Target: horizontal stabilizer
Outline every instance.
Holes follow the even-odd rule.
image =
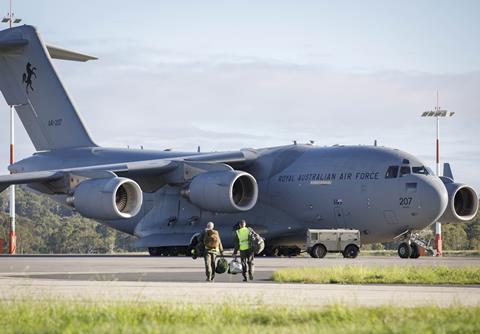
[[[51,45],[45,45],[51,58],[56,59],[74,61],[85,62],[91,60],[97,60],[98,58],[96,57],[69,50],[55,46]],[[4,54],[13,53],[16,51],[22,50],[24,46],[29,43],[27,39],[13,39],[15,40],[0,41],[0,54]]]
[[[0,41],[0,54],[3,54],[11,52],[22,49],[24,46],[28,44],[28,40],[24,39],[16,39],[14,40]]]
[[[99,58],[92,56],[91,56],[76,52],[72,51],[66,49],[51,45],[46,45],[46,47],[48,51],[51,58],[56,59],[64,60],[75,61],[85,62],[91,60],[96,60]]]

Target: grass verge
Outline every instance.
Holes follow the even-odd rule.
[[[389,267],[338,266],[340,267],[320,268],[293,268],[281,269],[273,273],[272,279],[277,282],[302,283],[343,284],[434,284],[458,285],[480,284],[480,267],[468,267],[454,268],[442,266],[430,267],[399,266]]]
[[[466,307],[458,306],[443,308],[431,306],[414,308],[394,307],[356,307],[334,306],[318,309],[291,307],[273,307],[259,306],[255,307],[227,305],[221,306],[190,306],[128,303],[96,304],[72,302],[4,302],[0,303],[0,317],[2,324],[2,333],[166,333],[275,333],[414,333],[480,333],[480,307]]]

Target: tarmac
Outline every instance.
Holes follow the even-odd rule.
[[[368,306],[386,305],[403,306],[436,305],[442,306],[457,305],[480,306],[480,286],[377,285],[290,284],[271,282],[270,277],[275,270],[288,267],[326,267],[352,265],[357,266],[445,266],[453,267],[480,266],[480,257],[446,257],[442,258],[424,257],[417,259],[402,259],[395,257],[361,257],[354,259],[344,259],[334,255],[330,255],[323,259],[301,258],[256,258],[255,280],[243,284],[241,275],[217,274],[214,283],[205,282],[203,259],[194,260],[184,257],[152,257],[141,256],[0,256],[0,300],[68,300],[93,301],[160,302],[185,304],[196,303],[239,303],[273,305],[289,305],[322,306],[334,304],[342,304]]]

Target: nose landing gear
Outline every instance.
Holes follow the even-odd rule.
[[[398,254],[400,258],[411,258],[415,259],[425,255],[433,255],[435,250],[431,247],[429,242],[427,242],[419,237],[418,234],[413,234],[409,232],[404,234],[406,241],[402,242],[398,247]]]

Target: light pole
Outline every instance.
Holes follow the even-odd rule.
[[[11,184],[10,189],[10,199],[9,203],[10,219],[9,246],[8,250],[9,254],[16,254],[16,237],[15,214],[15,186]],[[14,107],[12,104],[10,107],[10,158],[10,165],[14,163],[14,120],[15,112]],[[22,19],[15,17],[15,16],[12,10],[12,0],[9,0],[9,13],[2,19],[2,23],[8,23],[10,28],[12,28],[13,23],[20,23]]]
[[[446,110],[441,110],[439,106],[438,99],[439,101],[438,94],[438,89],[437,91],[437,101],[435,109],[430,111],[426,111],[422,113],[422,117],[436,117],[436,174],[438,178],[440,175],[439,167],[440,161],[440,134],[439,123],[441,117],[452,117],[456,112],[449,112]],[[437,251],[436,256],[442,256],[442,249],[441,226],[441,222],[436,222],[435,229],[435,247]]]

